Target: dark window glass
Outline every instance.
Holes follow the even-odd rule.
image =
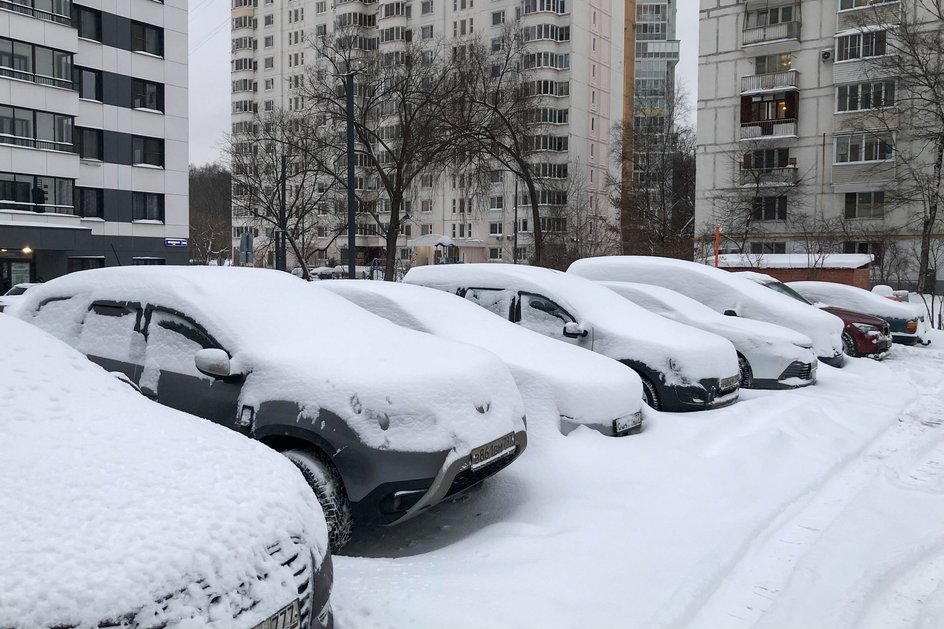
[[[67,272],[70,273],[78,271],[104,267],[104,257],[84,258],[75,258],[69,257],[67,264]]]
[[[133,265],[165,265],[166,260],[162,258],[133,258]]]
[[[135,79],[133,83],[133,107],[155,110],[163,112],[164,110],[163,85],[138,79]]]
[[[133,220],[145,220],[164,221],[164,196],[161,194],[134,192],[132,198]]]
[[[102,42],[101,29],[101,12],[96,10],[81,6],[75,5],[72,8],[73,25],[78,31],[78,36],[84,38]]]
[[[100,71],[86,68],[76,67],[74,73],[74,83],[80,98],[98,101],[102,101],[102,76]]]
[[[12,53],[12,67],[19,72],[33,73],[33,53],[32,46],[28,44],[19,42],[13,42]]]
[[[103,190],[92,188],[77,188],[75,189],[76,199],[76,206],[79,216],[87,218],[104,218],[103,205]]]
[[[163,167],[164,163],[164,144],[162,139],[156,138],[148,138],[134,135],[132,147],[132,164],[145,164]]]
[[[163,31],[161,28],[139,22],[132,22],[131,27],[132,40],[131,45],[132,51],[139,51],[159,56],[163,56]]]
[[[102,131],[97,129],[91,129],[76,127],[76,149],[81,158],[103,160],[102,139]]]

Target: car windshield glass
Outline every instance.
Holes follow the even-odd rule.
[[[26,292],[28,287],[20,286],[15,286],[9,290],[5,295],[8,296],[14,296],[21,295]]]
[[[791,288],[780,282],[773,282],[765,284],[768,288],[809,305],[814,305],[801,295]]]

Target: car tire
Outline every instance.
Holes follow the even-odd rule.
[[[845,354],[851,357],[855,357],[858,356],[854,341],[851,335],[847,332],[843,332],[841,336],[843,351]]]
[[[339,474],[333,465],[311,450],[293,449],[282,453],[296,465],[315,494],[323,510],[328,530],[329,547],[332,553],[340,551],[350,540],[353,524],[350,503]]]
[[[737,353],[740,378],[740,388],[751,388],[753,385],[753,379],[752,370],[749,361],[741,354]]]
[[[643,401],[649,406],[655,410],[661,410],[661,403],[655,386],[649,378],[640,374],[640,378],[643,386]]]

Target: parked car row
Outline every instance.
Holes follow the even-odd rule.
[[[737,402],[741,387],[787,389],[815,384],[819,360],[841,367],[844,349],[881,358],[892,340],[909,342],[918,332],[901,304],[860,301],[895,320],[894,325],[853,312],[844,321],[824,310],[862,296],[809,281],[788,287],[765,275],[740,275],[685,261],[632,256],[578,260],[566,273],[519,265],[476,264],[415,267],[400,284],[342,279],[309,284],[289,274],[255,269],[191,267],[124,267],[77,272],[30,288],[17,298],[14,317],[0,314],[0,339],[6,350],[0,375],[0,455],[18,475],[0,474],[0,508],[10,516],[0,526],[19,554],[0,557],[0,587],[24,603],[13,623],[0,609],[0,627],[176,626],[185,622],[238,627],[331,627],[331,553],[344,547],[355,524],[397,525],[497,474],[521,455],[528,444],[526,420],[539,418],[566,435],[582,426],[613,438],[640,432],[650,408],[676,412],[713,409]],[[62,541],[66,565],[56,565],[58,552],[27,558],[30,536]],[[865,351],[845,340],[850,325],[863,337]],[[41,589],[48,604],[26,608]],[[35,382],[55,383],[55,395],[36,387]],[[95,521],[75,535],[72,523]]]

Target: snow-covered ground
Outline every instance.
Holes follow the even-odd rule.
[[[339,629],[554,628],[840,629],[937,628],[944,622],[944,332],[936,332],[932,346],[908,348],[897,345],[884,364],[857,358],[840,370],[821,365],[818,385],[793,391],[742,391],[741,402],[729,408],[679,415],[651,413],[643,433],[619,440],[582,428],[564,438],[550,422],[530,421],[529,448],[520,460],[472,493],[403,525],[360,534],[337,561],[333,603]]]

